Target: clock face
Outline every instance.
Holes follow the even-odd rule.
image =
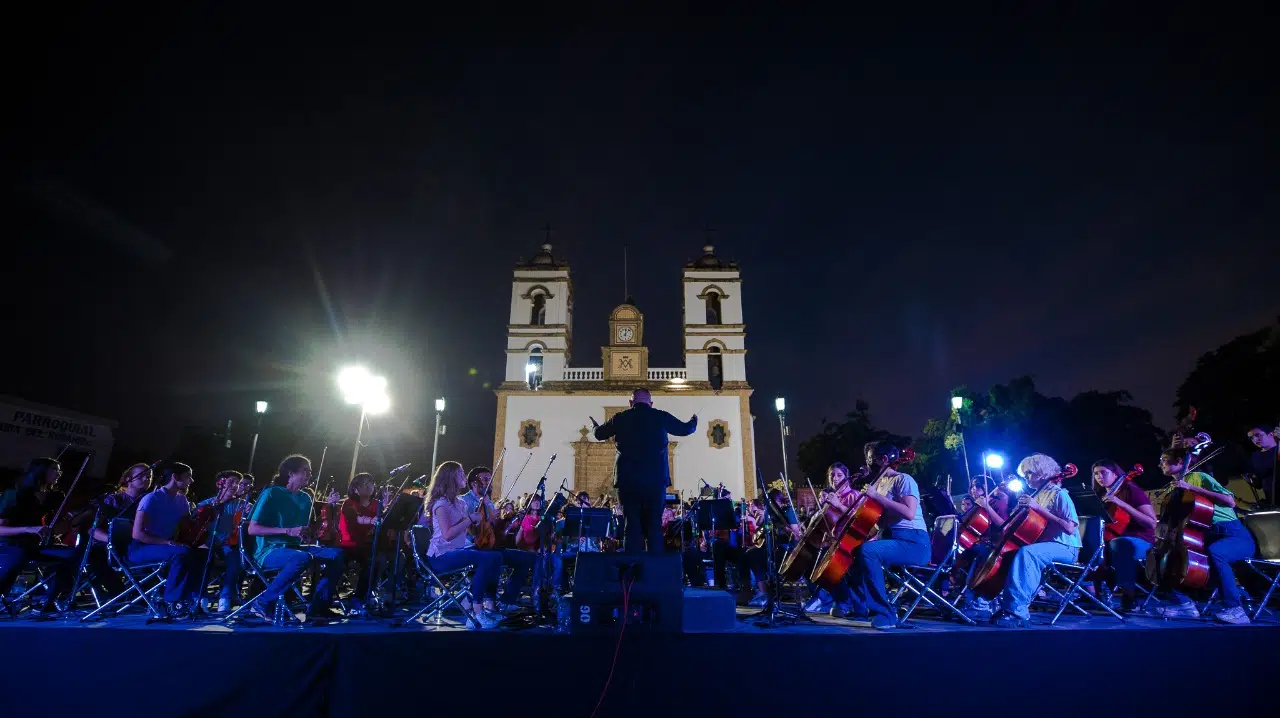
[[[628,326],[620,326],[616,332],[618,342],[629,342],[633,339],[634,331],[632,327]]]

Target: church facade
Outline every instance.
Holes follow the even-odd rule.
[[[547,474],[547,491],[554,492],[563,480],[570,489],[590,492],[593,501],[613,488],[616,451],[612,441],[597,442],[591,434],[591,416],[602,423],[614,414],[627,408],[632,390],[643,386],[651,391],[655,406],[685,421],[695,412],[700,419],[696,432],[689,437],[671,437],[668,453],[673,489],[685,497],[698,492],[704,480],[713,486],[722,483],[737,497],[755,495],[755,444],[745,363],[745,325],[743,321],[740,272],[736,263],[721,261],[710,245],[683,269],[683,367],[650,367],[644,315],[630,302],[617,306],[610,312],[608,344],[600,348],[600,363],[594,366],[573,364],[573,289],[569,263],[553,255],[551,245],[545,243],[538,254],[514,269],[507,337],[505,380],[497,389],[494,459],[506,448],[504,463],[494,475],[494,496],[532,491],[554,455],[555,460]]]

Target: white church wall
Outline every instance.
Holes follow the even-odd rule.
[[[554,491],[565,478],[568,487],[573,488],[574,454],[572,443],[580,440],[582,427],[591,427],[589,415],[603,422],[605,407],[626,407],[630,394],[611,395],[507,395],[503,440],[507,450],[503,471],[503,492],[507,491],[521,466],[533,452],[528,468],[510,495],[516,495],[533,489],[552,455],[558,456],[548,476],[548,491]],[[655,406],[671,413],[683,421],[696,412],[699,417],[698,427],[691,436],[670,438],[676,442],[674,486],[685,495],[698,491],[701,478],[714,485],[722,481],[735,497],[742,497],[748,477],[744,476],[742,405],[747,401],[745,397],[726,395],[655,395]],[[541,421],[542,435],[539,446],[531,450],[521,448],[518,435],[521,423],[531,419]],[[708,422],[716,419],[727,422],[730,434],[728,447],[721,449],[712,448],[707,435]]]
[[[741,297],[741,282],[737,271],[732,272],[694,273],[686,273],[684,287],[685,324],[706,324],[705,300],[699,296],[705,293],[706,289],[713,285],[720,288],[723,292],[721,302],[721,324],[743,324],[743,315]]]

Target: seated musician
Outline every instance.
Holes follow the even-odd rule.
[[[272,582],[249,609],[260,618],[272,621],[271,604],[277,600],[282,600],[285,593],[303,572],[314,565],[322,565],[323,569],[314,586],[306,614],[308,620],[345,617],[331,607],[332,592],[341,579],[345,568],[342,549],[303,544],[304,535],[309,540],[312,498],[304,489],[312,480],[311,464],[307,457],[295,454],[287,457],[280,464],[273,485],[262,491],[252,511],[247,534],[258,538],[254,559],[264,570],[278,570]]]
[[[1001,612],[992,619],[993,624],[1000,627],[1025,627],[1030,618],[1029,607],[1040,584],[1043,569],[1052,562],[1075,562],[1081,543],[1077,531],[1079,518],[1069,492],[1057,485],[1046,487],[1048,483],[1060,475],[1063,470],[1055,460],[1045,454],[1033,454],[1019,462],[1016,472],[1026,480],[1034,495],[1024,494],[1019,500],[1019,505],[1044,517],[1047,522],[1047,528],[1036,543],[1021,547],[1005,559],[1011,561],[1004,589],[1000,598]]]
[[[749,530],[753,531],[754,521],[745,520],[730,530],[721,530],[708,533],[713,563],[713,574],[716,586],[725,590],[732,590],[727,581],[726,570],[728,561],[733,561],[738,575],[737,591],[741,593],[746,591],[754,573],[756,590],[750,600],[759,604],[767,596],[766,585],[768,568],[767,563],[768,558],[764,550],[747,544],[750,534],[743,536],[742,524],[749,524]],[[714,494],[717,499],[731,499],[729,490],[720,486]]]
[[[1212,527],[1206,538],[1206,552],[1209,560],[1209,590],[1217,589],[1224,608],[1213,615],[1220,622],[1237,625],[1250,624],[1250,619],[1241,606],[1241,596],[1231,563],[1253,556],[1258,551],[1253,536],[1236,516],[1234,495],[1209,474],[1197,471],[1188,473],[1179,480],[1189,456],[1187,448],[1172,448],[1161,454],[1160,465],[1163,474],[1175,479],[1170,486],[1207,498],[1213,505]],[[1159,615],[1166,618],[1199,617],[1199,612],[1190,598],[1183,593],[1174,591],[1172,595],[1175,604],[1158,609]]]
[[[971,478],[969,492],[965,498],[969,500],[970,508],[962,510],[961,521],[969,517],[969,512],[979,507],[987,510],[991,525],[982,540],[960,553],[944,587],[944,595],[949,594],[951,585],[964,586],[973,567],[981,564],[989,556],[992,549],[991,540],[1000,534],[1000,530],[1010,513],[1010,497],[1005,486],[998,486],[990,476],[983,474]],[[982,622],[990,619],[995,605],[990,601],[966,589],[964,612],[973,620]],[[988,495],[988,486],[993,487]]]
[[[376,560],[373,556],[373,529],[382,507],[379,501],[374,499],[375,485],[373,474],[359,473],[352,478],[349,484],[347,498],[341,503],[338,522],[338,546],[342,549],[346,562],[359,564],[356,591],[352,602],[354,611],[362,613],[368,601],[371,588],[370,575],[370,562]],[[381,539],[374,573],[380,572],[385,564],[385,554],[395,546],[386,544]]]
[[[53,590],[49,591],[40,609],[41,615],[57,613],[56,598],[71,589],[75,579],[79,553],[72,547],[40,546],[48,531],[42,520],[45,516],[57,510],[64,497],[53,489],[62,471],[56,459],[38,458],[32,460],[14,487],[0,495],[0,596],[7,596],[22,571],[30,562],[38,560],[56,562],[56,575]]]
[[[911,475],[896,470],[891,465],[899,456],[898,449],[887,441],[877,441],[865,447],[866,466],[871,468],[872,475],[880,471],[878,478],[862,490],[862,494],[883,506],[877,540],[865,542],[854,551],[854,560],[845,583],[839,584],[833,595],[837,605],[832,609],[832,616],[869,616],[872,627],[883,630],[897,627],[896,613],[888,598],[883,572],[884,566],[925,565],[930,559],[930,545],[917,483]]]
[[[1264,501],[1274,509],[1276,505],[1277,453],[1280,442],[1280,427],[1263,423],[1254,423],[1248,428],[1247,437],[1256,449],[1249,457],[1249,469],[1252,482],[1263,495]]]
[[[427,504],[431,519],[432,533],[426,559],[435,572],[445,572],[470,567],[475,568],[470,585],[472,602],[469,608],[481,629],[489,629],[497,626],[498,620],[488,614],[492,611],[502,565],[502,554],[495,551],[481,551],[467,545],[469,529],[481,521],[479,512],[468,512],[466,503],[460,495],[467,487],[467,476],[461,464],[448,460],[437,468],[428,489]],[[473,622],[467,621],[466,626],[474,628]]]
[[[118,518],[135,522],[139,502],[151,487],[152,467],[143,463],[137,463],[125,469],[119,480],[118,489],[92,501],[88,510],[84,512],[83,521],[85,526],[92,526],[92,535],[87,543],[88,556],[86,560],[86,567],[94,587],[108,596],[114,596],[125,590],[125,584],[110,565],[107,552],[108,533],[111,521]],[[96,514],[97,520],[96,527],[92,523]]]
[[[225,561],[218,603],[218,612],[226,612],[240,602],[240,591],[243,572],[239,546],[229,540],[237,529],[237,516],[243,509],[243,499],[247,491],[244,474],[233,470],[224,470],[217,475],[218,494],[199,503],[196,507],[223,505],[211,532],[211,548]]]
[[[132,540],[128,552],[128,561],[133,564],[151,563],[164,561],[168,563],[168,575],[164,588],[164,610],[170,618],[178,618],[188,615],[194,607],[193,600],[199,590],[207,555],[205,548],[196,548],[179,543],[176,538],[180,524],[191,517],[192,508],[186,493],[193,480],[191,466],[173,461],[160,464],[159,476],[160,487],[140,498],[132,530]]]
[[[1150,500],[1145,491],[1131,481],[1124,480],[1126,473],[1115,461],[1101,460],[1092,465],[1092,474],[1095,490],[1104,496],[1104,503],[1115,505],[1129,515],[1130,519],[1122,534],[1108,542],[1106,549],[1115,580],[1122,593],[1121,609],[1127,612],[1136,608],[1137,576],[1139,562],[1147,553],[1153,543],[1157,518]],[[1117,481],[1125,482],[1112,495],[1107,496]]]
[[[512,568],[500,600],[500,607],[504,612],[517,609],[522,589],[532,573],[537,558],[532,552],[512,548],[508,549],[495,545],[494,549],[501,552],[503,566]],[[485,505],[489,522],[494,526],[496,539],[499,515],[487,493],[491,487],[492,471],[489,467],[477,466],[468,472],[467,479],[468,490],[462,497],[468,514],[479,514],[481,503]],[[472,532],[468,530],[466,538],[466,548],[474,548],[475,538]]]
[[[842,462],[837,461],[830,465],[827,472],[828,486],[822,489],[815,515],[822,513],[825,505],[839,506],[846,511],[856,501],[856,492],[852,486],[850,469]],[[813,613],[829,612],[833,607],[833,600],[830,593],[812,582],[806,575],[803,580],[808,587],[812,596],[809,603],[805,605],[805,611]]]

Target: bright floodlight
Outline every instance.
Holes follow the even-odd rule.
[[[439,398],[435,400],[435,408],[437,412],[442,412],[445,407],[445,398]]]
[[[538,368],[536,364],[531,362],[526,364],[525,370],[526,376],[537,372]]]
[[[963,408],[963,397],[957,396],[951,396],[951,405],[953,409],[958,411]]]
[[[1023,482],[1019,479],[1015,478],[1010,480],[1007,484],[1008,489],[1014,493],[1021,492],[1024,487]]]
[[[350,404],[360,405],[367,413],[376,414],[384,412],[389,408],[390,400],[386,393],[387,381],[385,377],[372,375],[364,367],[348,367],[340,372],[338,379],[339,387],[343,393],[345,401]]]
[[[782,396],[775,399],[775,405],[776,411],[780,413],[785,411],[785,400]]]
[[[1005,462],[1002,455],[994,453],[989,453],[985,459],[985,463],[988,468],[998,470],[1003,468]]]
[[[370,415],[376,415],[384,413],[390,409],[390,400],[385,391],[378,391],[367,398],[362,404],[363,411]]]
[[[266,414],[268,407],[268,402],[264,401],[256,401],[256,412],[259,414]]]

